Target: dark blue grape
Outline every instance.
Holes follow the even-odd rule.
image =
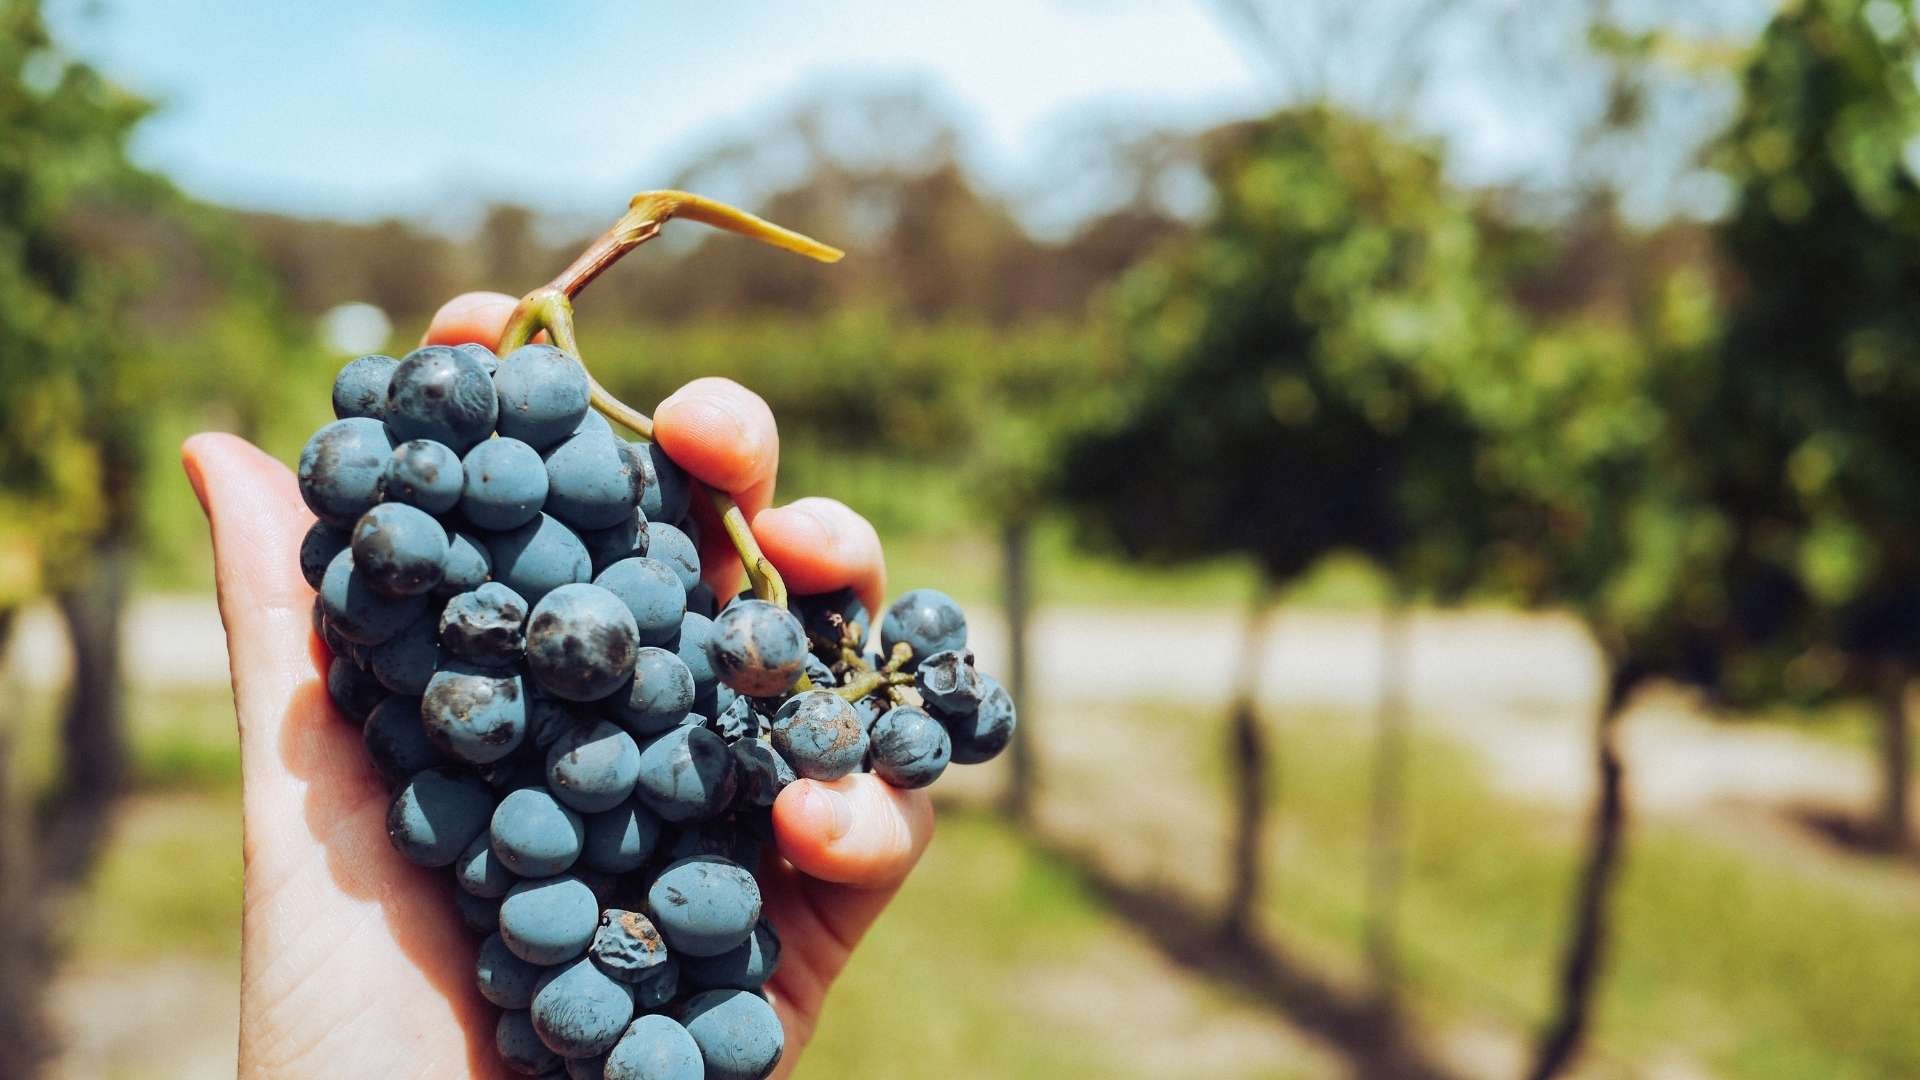
[[[644,556],[619,560],[603,570],[594,578],[594,583],[616,595],[634,616],[639,642],[648,645],[667,645],[678,637],[686,610],[687,593],[675,571],[664,563]]]
[[[456,886],[453,890],[454,904],[464,926],[473,933],[483,935],[494,933],[497,929],[501,900],[475,896]]]
[[[496,931],[485,938],[478,951],[476,966],[476,983],[481,994],[487,1001],[503,1009],[527,1009],[533,998],[536,984],[547,969],[539,965],[531,964],[515,955]]]
[[[448,542],[446,529],[428,513],[403,503],[382,503],[365,513],[354,526],[351,543],[355,564],[371,586],[386,595],[398,597],[422,595],[432,591],[443,578]]]
[[[863,729],[868,732],[870,740],[873,724],[895,705],[886,694],[870,694],[853,703]]]
[[[453,347],[458,351],[467,354],[475,359],[490,377],[496,375],[501,361],[492,350],[486,346],[478,343],[464,343]]]
[[[492,535],[488,544],[494,578],[510,587],[530,604],[536,605],[551,591],[561,585],[588,581],[591,576],[591,563],[585,548],[573,532],[555,519],[543,513],[528,523],[508,532]]]
[[[529,1076],[545,1076],[562,1067],[560,1058],[542,1042],[533,1025],[530,1013],[525,1010],[509,1010],[501,1013],[496,1025],[495,1046],[504,1064],[513,1071]]]
[[[678,861],[664,868],[648,890],[648,913],[674,953],[694,957],[718,955],[744,942],[751,934],[761,915],[761,893],[752,873],[742,866],[722,857],[698,856]]]
[[[385,499],[411,505],[431,514],[446,514],[459,503],[464,484],[462,461],[448,446],[429,440],[418,439],[404,442],[396,446],[383,471],[382,490]]]
[[[404,784],[391,802],[388,815],[388,832],[393,845],[408,860],[424,867],[449,866],[486,827],[494,805],[493,795],[479,779],[451,767],[435,767],[415,775]]]
[[[357,567],[351,547],[338,554],[328,568],[319,594],[324,604],[329,627],[347,641],[361,645],[376,645],[403,631],[427,610],[426,598],[421,596],[391,597],[376,590]]]
[[[628,798],[637,780],[640,756],[638,747],[631,735],[609,722],[598,721],[589,726],[579,726],[551,746],[546,757],[548,783],[556,798],[581,813],[595,813],[612,809]]]
[[[589,1057],[565,1059],[565,1074],[569,1080],[605,1080],[605,1066],[609,1056],[604,1054]]]
[[[525,443],[511,437],[484,440],[468,452],[463,463],[463,486],[459,505],[463,516],[476,527],[492,531],[506,531],[524,525],[541,512],[548,495],[548,480],[544,464],[537,451]]]
[[[534,786],[510,791],[493,811],[489,833],[493,850],[508,870],[523,878],[546,878],[563,872],[572,866],[580,854],[584,840],[584,824],[578,814],[558,801],[549,791]]]
[[[499,929],[506,946],[517,956],[533,964],[554,965],[571,960],[584,954],[598,925],[599,903],[592,889],[576,877],[562,876],[519,883],[510,890],[500,907]]]
[[[610,1050],[634,1016],[633,994],[626,985],[612,978],[589,958],[582,958],[541,976],[530,1009],[535,1030],[550,1049],[567,1058],[589,1057]]]
[[[544,691],[564,699],[579,702],[599,700],[615,693],[632,675],[639,646],[634,619],[622,601],[608,590],[592,584],[577,583],[558,586],[534,606],[527,629],[527,667]]]
[[[321,589],[326,570],[336,556],[350,544],[352,530],[334,525],[323,519],[315,522],[304,535],[299,552],[299,562],[302,575],[312,589]]]
[[[470,353],[446,346],[424,346],[402,359],[393,373],[388,390],[384,422],[398,440],[422,438],[439,441],[461,455],[492,433],[497,418],[497,398],[489,371]]]
[[[449,654],[479,665],[493,667],[507,667],[517,663],[525,654],[525,629],[529,611],[526,601],[511,589],[497,582],[487,582],[472,591],[453,597],[442,611],[437,628],[440,643]]]
[[[778,965],[781,948],[780,939],[769,922],[761,920],[747,941],[724,953],[708,957],[686,957],[682,964],[682,976],[693,986],[700,989],[724,989],[757,990],[768,980]]]
[[[736,695],[706,725],[730,744],[743,738],[752,738],[761,734],[763,725],[760,716],[755,712],[751,699]]]
[[[650,517],[646,527],[649,558],[667,564],[679,578],[684,590],[690,591],[701,583],[701,565],[695,544],[687,534],[678,528]]]
[[[739,801],[745,806],[770,807],[783,789],[797,779],[794,769],[766,740],[745,737],[732,745],[738,777]]]
[[[542,752],[577,728],[591,724],[594,719],[575,704],[548,695],[535,686],[529,687],[528,722],[528,743]],[[544,777],[544,754],[540,758],[541,773]]]
[[[499,397],[498,433],[520,440],[541,451],[570,436],[589,412],[589,382],[585,370],[575,358],[558,348],[548,344],[528,344],[502,358],[493,382]]]
[[[351,361],[337,374],[332,387],[332,408],[337,419],[358,418],[383,419],[389,383],[399,362],[395,358],[379,354],[370,354]]]
[[[520,754],[511,754],[495,761],[474,767],[474,771],[494,791],[504,793],[524,788],[543,788],[545,784],[545,773],[540,760]]]
[[[682,1025],[664,1014],[643,1015],[634,1021],[607,1055],[601,1076],[605,1080],[703,1080],[706,1074],[698,1044]]]
[[[985,686],[974,667],[971,650],[961,649],[936,653],[924,659],[915,673],[916,686],[928,706],[939,709],[944,717],[971,716],[985,696]]]
[[[620,560],[646,556],[645,518],[637,508],[634,512],[616,524],[603,529],[578,530],[578,535],[589,553],[595,576],[600,574]]]
[[[717,604],[712,588],[703,581],[687,591],[687,609],[710,619],[717,613]]]
[[[521,879],[506,864],[493,849],[490,831],[474,839],[453,864],[455,880],[463,890],[476,896],[492,899],[502,898]],[[496,806],[495,816],[500,812]]]
[[[369,672],[386,688],[394,693],[407,695],[416,699],[423,695],[432,675],[440,665],[441,656],[435,616],[429,610],[397,635],[369,649]]]
[[[385,687],[345,656],[335,656],[330,660],[327,675],[327,689],[330,698],[348,721],[358,724],[364,722],[389,695]]]
[[[472,533],[454,530],[449,537],[449,548],[442,582],[433,595],[440,599],[446,599],[464,592],[472,591],[487,581],[491,574],[491,558],[484,541]]]
[[[663,733],[641,749],[640,770],[635,793],[647,807],[669,822],[686,822],[710,819],[724,811],[737,791],[731,751],[723,740],[703,727],[680,726]]]
[[[822,689],[803,692],[788,700],[776,713],[772,725],[772,743],[799,776],[817,780],[833,780],[849,774],[859,767],[868,749],[868,738],[852,706],[832,691]]]
[[[1010,742],[1016,727],[1016,714],[1014,704],[1005,689],[992,676],[980,675],[985,691],[982,701],[971,716],[947,716],[936,707],[929,707],[929,713],[946,726],[952,739],[952,761],[963,765],[983,763],[998,755]]]
[[[798,621],[788,611],[762,600],[751,599],[734,601],[712,621],[712,630],[707,642],[707,654],[718,679],[742,694],[756,697],[774,697],[787,691],[799,679],[808,650],[805,635]]]
[[[657,647],[643,647],[637,651],[634,673],[630,682],[608,700],[607,706],[612,717],[634,735],[642,737],[657,735],[679,724],[692,707],[695,691],[693,676],[687,666],[676,654]]]
[[[858,652],[864,645],[870,624],[870,616],[865,606],[850,587],[829,593],[790,597],[789,607],[800,621],[813,646],[829,661],[838,661],[842,644],[849,643]]]
[[[873,724],[870,733],[872,771],[889,784],[900,789],[915,789],[930,785],[940,777],[952,756],[952,743],[947,729],[922,709],[907,704],[890,709]]]
[[[319,518],[347,528],[364,513],[379,503],[381,479],[393,445],[382,422],[362,416],[331,422],[317,431],[303,448],[297,464],[298,485],[304,501]]]
[[[905,642],[912,648],[912,657],[904,670],[912,671],[928,657],[940,652],[964,648],[966,641],[966,626],[964,614],[956,602],[938,590],[922,588],[911,591],[899,598],[887,611],[881,625],[881,643],[883,654],[890,655],[896,643]]]
[[[632,455],[644,474],[641,507],[649,521],[676,521],[686,514],[690,503],[691,485],[686,472],[653,442],[637,442],[629,445],[637,452]]]
[[[647,980],[658,966],[668,960],[667,946],[652,921],[642,913],[618,909],[609,909],[604,911],[588,954],[612,977],[631,984]]]
[[[378,773],[391,785],[396,785],[427,769],[450,763],[426,735],[420,716],[420,698],[396,696],[385,699],[367,715],[362,732],[363,744]]]
[[[473,764],[485,764],[503,759],[523,742],[527,724],[527,697],[520,676],[513,671],[481,667],[454,660],[431,679],[422,703],[422,717],[429,736],[450,757]]]
[[[674,646],[676,654],[686,665],[693,678],[695,687],[694,710],[710,716],[718,711],[716,692],[719,683],[708,652],[707,643],[712,633],[713,621],[690,612],[682,617],[681,630]]]
[[[595,871],[611,874],[625,874],[639,868],[653,854],[663,830],[659,818],[636,799],[630,798],[611,809],[585,816],[586,832],[580,859],[581,865]]]
[[[805,657],[803,673],[815,687],[829,687],[836,684],[836,679],[830,667],[816,655],[810,652]]]
[[[637,473],[630,458],[619,451],[620,440],[591,431],[573,435],[547,452],[545,465],[548,479],[548,512],[576,529],[601,529],[619,524],[634,513],[639,504],[642,476]]]
[[[633,985],[637,1007],[642,1010],[660,1009],[679,995],[680,971],[678,961],[670,957],[665,963],[654,969],[648,977]]]
[[[779,1019],[769,1003],[755,993],[737,990],[708,990],[693,997],[686,1003],[682,1021],[700,1049],[705,1068],[705,1080],[761,1080],[774,1070],[784,1050],[784,1034]]]

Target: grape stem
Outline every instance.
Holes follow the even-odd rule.
[[[646,441],[655,439],[651,418],[619,400],[599,383],[586,365],[575,335],[573,299],[590,283],[628,253],[659,234],[666,222],[677,216],[740,234],[827,263],[838,262],[843,251],[725,204],[684,191],[662,190],[635,194],[626,212],[552,280],[526,294],[515,307],[495,349],[502,357],[531,341],[543,329],[556,346],[580,360],[588,375],[591,406]],[[709,488],[708,493],[758,598],[785,608],[788,593],[781,577],[759,547],[741,509],[728,493]]]

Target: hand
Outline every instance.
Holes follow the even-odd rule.
[[[245,841],[240,1060],[241,1076],[506,1076],[492,1046],[496,1012],[474,989],[475,943],[455,914],[447,875],[411,866],[389,847],[385,823],[388,795],[366,759],[357,730],[337,713],[324,691],[325,648],[310,630],[311,592],[298,572],[296,552],[311,518],[288,468],[232,435],[202,434],[185,443],[184,465],[211,525],[221,612],[227,633],[241,747]],[[773,809],[778,855],[761,868],[766,915],[782,936],[782,962],[767,990],[786,1028],[787,1049],[777,1075],[788,1075],[815,1027],[826,991],[930,840],[934,816],[924,791],[902,792],[862,773],[829,783],[801,780],[784,791]],[[869,524],[837,501],[813,498],[769,510],[778,458],[778,431],[763,400],[727,379],[699,379],[664,401],[655,415],[659,445],[694,476],[736,496],[765,552],[797,593],[853,587],[872,611],[878,612],[886,575],[877,536]],[[435,344],[496,340],[515,301],[496,294],[469,294],[437,313],[426,338]],[[706,578],[720,597],[738,590],[739,568],[717,527],[704,530]]]

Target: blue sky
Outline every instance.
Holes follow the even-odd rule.
[[[798,89],[849,80],[925,79],[954,99],[973,129],[969,163],[991,182],[1014,184],[1065,122],[1090,110],[1116,110],[1174,122],[1203,123],[1257,110],[1272,90],[1205,3],[983,0],[940,7],[878,0],[825,3],[508,3],[501,0],[290,3],[213,0],[55,0],[48,11],[62,45],[163,106],[138,136],[137,155],[198,195],[233,205],[361,218],[390,213],[433,214],[503,196],[562,213],[619,204],[635,187],[655,186],[713,134],[744,124]]]

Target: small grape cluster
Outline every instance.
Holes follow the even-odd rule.
[[[459,916],[478,935],[477,987],[501,1012],[495,1035],[502,1060],[519,1073],[632,1080],[765,1077],[783,1052],[782,1028],[761,989],[779,962],[780,940],[762,916],[758,867],[778,792],[800,777],[827,781],[865,770],[902,789],[931,785],[950,763],[986,762],[1009,743],[1016,715],[1005,689],[975,668],[960,607],[934,589],[909,592],[886,612],[872,648],[868,612],[851,591],[793,597],[785,607],[744,593],[721,607],[701,578],[689,478],[652,443],[621,438],[590,405],[591,381],[575,356],[552,346],[530,343],[500,358],[480,345],[422,347],[401,360],[371,355],[349,362],[333,384],[334,421],[313,435],[298,460],[299,490],[318,518],[300,548],[301,571],[317,591],[314,624],[332,654],[326,685],[343,716],[360,725],[370,761],[393,792],[387,825],[394,847],[416,865],[451,869]]]

